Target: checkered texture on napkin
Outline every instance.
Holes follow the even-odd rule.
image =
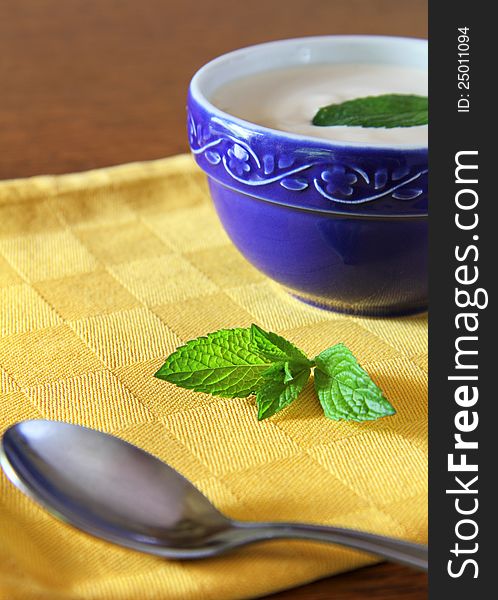
[[[221,228],[210,202],[204,177],[187,155],[173,158],[69,175],[2,182],[0,191],[0,429],[25,419],[58,419],[110,432],[156,454],[192,481],[222,511],[236,519],[305,521],[346,526],[425,543],[427,526],[427,318],[370,319],[338,315],[298,303],[252,267],[239,255]],[[275,542],[249,547],[220,558],[184,563],[170,562],[124,549],[89,537],[56,520],[15,489],[2,473],[0,504],[0,599],[5,600],[163,600],[245,598],[261,595],[366,564],[373,559],[352,551],[306,542]],[[257,422],[254,398],[226,400],[180,389],[152,377],[167,355],[186,340],[222,328],[249,326],[252,322],[285,336],[312,356],[340,340],[348,345],[397,409],[397,415],[372,423],[346,423],[326,420],[310,383],[295,404],[269,420]]]

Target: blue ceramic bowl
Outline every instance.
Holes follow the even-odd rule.
[[[211,194],[222,224],[238,249],[258,269],[282,285],[295,297],[322,308],[362,315],[399,315],[425,310],[427,304],[427,210],[427,147],[384,145],[367,146],[361,143],[340,143],[273,130],[224,113],[209,102],[213,92],[227,82],[264,70],[326,62],[368,62],[427,67],[427,45],[425,41],[407,38],[367,36],[330,36],[286,40],[250,47],[221,56],[201,68],[191,80],[188,102],[188,130],[190,146],[198,164],[207,173]]]

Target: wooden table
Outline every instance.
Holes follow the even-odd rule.
[[[235,48],[274,39],[309,35],[357,33],[401,35],[425,37],[427,33],[427,0],[176,0],[0,0],[0,179],[22,177],[36,174],[72,172],[138,160],[152,159],[187,151],[185,128],[185,98],[188,81],[198,67],[213,57]],[[411,569],[385,564],[335,577],[272,596],[273,600],[352,600],[366,597],[377,600],[398,599],[420,600],[427,597],[427,577]]]

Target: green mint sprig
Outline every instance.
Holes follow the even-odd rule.
[[[337,344],[322,352],[313,360],[309,360],[304,353],[286,339],[274,333],[268,332],[253,324],[250,328],[225,329],[191,340],[170,355],[154,376],[181,387],[226,398],[245,397],[255,394],[259,420],[268,418],[289,405],[300,395],[314,368],[314,386],[326,417],[335,420],[358,421],[368,421],[395,414],[394,409],[377,386],[344,344]]]
[[[386,94],[377,96],[370,96],[351,100],[338,104],[333,104],[320,108],[312,120],[312,124],[318,126],[360,126],[370,128],[377,128],[410,127],[428,124],[428,98],[424,96],[397,94]]]

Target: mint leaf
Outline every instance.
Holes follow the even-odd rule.
[[[254,345],[260,354],[273,361],[277,361],[300,360],[307,365],[313,364],[307,358],[305,354],[290,342],[284,338],[274,333],[265,331],[258,326],[254,324],[251,327],[252,340]]]
[[[270,368],[274,361],[264,356],[254,344],[251,329],[238,329],[221,330],[190,341],[170,355],[154,376],[182,387],[223,397],[245,397],[257,391],[265,381],[261,374]]]
[[[252,327],[221,330],[190,341],[170,355],[155,376],[184,388],[229,398],[256,395],[259,420],[270,417],[290,404],[301,392],[310,376],[311,368],[315,367],[315,388],[325,413],[328,418],[360,421],[373,420],[395,412],[380,390],[361,367],[346,346],[338,344],[319,354],[314,361],[309,360],[304,353],[284,338],[252,324]]]
[[[315,381],[315,388],[326,417],[337,420],[367,421],[394,414],[395,410],[383,395],[380,389],[358,363],[349,349],[344,344],[338,344],[320,353],[316,358]]]
[[[258,420],[262,420],[268,418],[289,405],[292,401],[296,399],[308,381],[310,374],[310,367],[304,367],[302,362],[297,361],[277,364],[269,371],[265,372],[265,378],[269,380],[258,390],[256,397],[258,409]]]
[[[384,95],[363,97],[320,108],[313,119],[312,124],[318,126],[360,126],[370,128],[383,127],[387,128],[400,127],[408,127],[428,124],[428,100],[426,96],[395,94],[386,94]]]

